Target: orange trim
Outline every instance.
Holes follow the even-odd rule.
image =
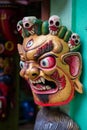
[[[72,87],[72,91],[70,92],[72,92],[68,99],[64,101],[56,103],[46,103],[48,104],[40,102],[39,102],[35,100],[34,100],[37,105],[44,106],[60,106],[68,104],[73,98],[74,96],[74,87]]]

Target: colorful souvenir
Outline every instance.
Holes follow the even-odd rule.
[[[18,44],[18,50],[20,57],[20,68],[21,66],[20,74],[29,84],[31,88],[33,94],[34,100],[36,104],[41,106],[46,107],[50,110],[50,108],[54,108],[54,106],[62,106],[68,104],[73,98],[75,94],[75,90],[80,93],[84,92],[82,91],[82,85],[79,80],[82,68],[82,61],[80,53],[75,50],[71,52],[69,45],[70,39],[74,38],[72,31],[68,30],[66,26],[60,26],[60,18],[54,15],[49,18],[48,22],[48,26],[47,30],[49,30],[48,34],[44,34],[38,35],[35,29],[35,33],[33,33],[29,36],[28,37],[24,37],[23,43],[22,44]],[[44,120],[41,117],[41,112],[44,116],[46,111],[40,112],[40,114],[37,118],[37,122],[35,126],[35,130],[39,130],[40,126],[44,124]],[[55,125],[55,130],[59,129],[60,128],[59,130],[68,130],[68,127],[62,126],[60,127]],[[50,121],[45,128],[42,130],[54,130],[51,126]],[[52,119],[55,124],[54,118],[60,118],[55,116],[51,114],[48,116],[52,116]],[[66,116],[64,114],[64,119],[61,116],[61,119],[66,120],[68,126],[68,121]],[[77,39],[79,44],[79,38],[76,34],[77,38],[74,44],[77,44]],[[72,128],[74,128],[74,123],[70,123],[72,124]],[[79,129],[78,128],[77,126],[74,130],[75,130]],[[45,122],[45,126],[46,125],[47,122]],[[50,120],[50,118],[47,119]],[[41,119],[41,124],[40,122]],[[53,127],[53,122],[52,125]]]

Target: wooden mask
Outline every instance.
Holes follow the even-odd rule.
[[[42,106],[58,106],[68,104],[72,99],[74,95],[75,90],[79,92],[80,93],[82,93],[82,85],[79,80],[82,68],[82,61],[81,56],[79,52],[77,52],[80,46],[80,40],[79,36],[75,33],[73,33],[66,28],[65,26],[61,26],[59,17],[55,16],[51,16],[48,21],[41,21],[34,17],[29,17],[23,18],[23,20],[21,20],[20,26],[18,22],[17,26],[19,32],[21,28],[21,34],[23,37],[23,42],[22,44],[18,44],[18,50],[20,57],[20,65],[21,69],[20,72],[20,76],[21,76],[26,79],[30,86],[32,91],[35,103]],[[31,27],[29,27],[29,23],[32,22]],[[24,19],[26,19],[26,22],[22,23]]]

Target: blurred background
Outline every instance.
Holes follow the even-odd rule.
[[[49,15],[50,0],[42,0],[0,0],[0,130],[22,130],[33,129],[35,118],[39,108],[34,102],[33,100],[32,93],[29,86],[26,81],[19,76],[19,70],[20,72],[19,63],[19,56],[17,50],[17,43],[22,43],[22,38],[17,31],[16,25],[17,27],[17,22],[23,18],[25,16],[35,16],[39,19],[44,19],[42,20],[48,19]]]

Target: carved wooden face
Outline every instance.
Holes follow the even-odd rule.
[[[21,68],[20,75],[27,80],[30,86],[34,97],[34,102],[35,100],[36,104],[43,106],[56,106],[63,105],[69,103],[72,99],[74,95],[74,91],[76,90],[81,93],[82,93],[82,87],[80,81],[79,83],[79,78],[81,70],[81,57],[79,53],[75,52],[70,52],[69,49],[68,44],[61,39],[60,40],[57,36],[53,36],[49,34],[47,35],[39,35],[41,36],[33,35],[29,37],[26,38],[25,37],[22,45],[18,44],[18,49],[20,56],[20,66]]]

